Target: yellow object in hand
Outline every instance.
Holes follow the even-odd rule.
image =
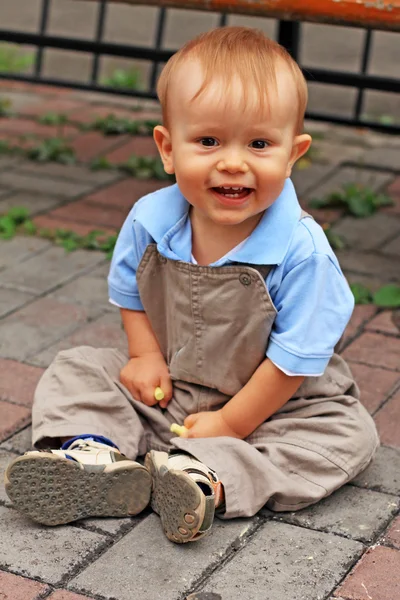
[[[181,426],[175,423],[172,423],[170,427],[170,431],[178,436],[180,436],[188,430],[185,426]]]
[[[158,401],[160,401],[164,399],[164,393],[160,387],[156,387],[154,393],[154,398]]]

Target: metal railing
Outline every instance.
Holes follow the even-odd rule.
[[[158,18],[154,42],[152,47],[121,44],[104,41],[104,35],[107,16],[108,0],[99,0],[93,40],[51,35],[47,33],[51,0],[42,0],[39,27],[37,33],[33,33],[0,29],[0,41],[24,45],[31,45],[36,47],[34,66],[32,74],[24,74],[0,73],[0,78],[87,90],[104,92],[135,97],[156,99],[155,88],[159,66],[166,61],[174,52],[163,47],[167,8],[159,8]],[[355,88],[357,92],[351,116],[347,117],[338,115],[321,113],[316,111],[308,112],[306,116],[311,119],[355,126],[367,127],[392,133],[400,133],[400,125],[392,124],[388,125],[362,118],[365,95],[366,90],[400,93],[400,79],[368,74],[374,30],[365,30],[361,63],[358,73],[308,67],[300,63],[306,78],[314,84],[328,84]],[[143,90],[115,88],[99,83],[99,71],[100,59],[104,56],[110,56],[146,60],[152,62],[147,88]],[[92,56],[91,72],[89,80],[85,83],[52,77],[47,77],[42,74],[44,49],[57,49],[88,53]],[[301,23],[292,21],[278,21],[277,41],[287,49],[295,59],[299,60],[301,45]],[[219,27],[227,24],[227,15],[221,14],[219,18]]]

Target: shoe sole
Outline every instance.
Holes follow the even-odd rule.
[[[149,472],[142,466],[131,461],[121,461],[107,465],[85,466],[81,468],[77,463],[50,453],[41,453],[33,456],[25,455],[14,460],[8,467],[5,474],[5,488],[16,509],[39,523],[52,526],[64,524],[88,517],[125,517],[137,515],[149,504],[151,491],[151,478]]]
[[[152,484],[151,507],[160,517],[165,534],[170,541],[177,543],[184,543],[193,541],[201,526],[205,510],[205,498],[199,487],[188,475],[181,471],[170,470],[164,465],[159,466],[156,459],[157,453],[151,451],[146,455],[145,465],[152,477]]]

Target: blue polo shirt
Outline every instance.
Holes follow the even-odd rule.
[[[310,217],[299,220],[301,209],[291,180],[287,179],[282,192],[275,202],[266,210],[257,226],[245,242],[210,266],[228,265],[233,262],[260,265],[274,265],[266,279],[266,285],[277,313],[265,355],[285,372],[291,375],[305,375],[316,376],[323,373],[348,322],[354,306],[354,298],[333,252],[321,227]],[[192,262],[191,225],[189,215],[189,205],[176,184],[152,193],[140,199],[131,210],[119,234],[112,261],[108,280],[110,301],[126,309],[143,310],[136,280],[136,271],[148,244],[156,242],[158,251],[168,259]]]

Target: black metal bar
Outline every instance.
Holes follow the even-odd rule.
[[[167,13],[164,7],[159,10],[159,14],[156,33],[155,43],[155,47],[157,50],[161,49],[163,41],[164,32],[166,17]],[[150,89],[153,90],[155,89],[156,85],[159,63],[158,61],[154,61],[153,64],[150,76]]]
[[[301,27],[299,22],[293,21],[280,21],[278,28],[278,43],[282,45],[289,52],[292,57],[296,60],[298,59],[300,39],[301,33]]]
[[[368,66],[370,54],[371,45],[372,41],[372,33],[370,29],[365,32],[365,37],[364,48],[361,65],[361,73],[366,74]],[[363,106],[364,94],[365,88],[361,85],[358,90],[354,111],[354,118],[359,120]]]
[[[14,32],[6,32],[0,29],[0,39],[9,42],[34,45],[46,47],[71,50],[88,53],[96,51],[102,54],[166,62],[174,53],[174,51],[137,46],[129,46],[107,42],[96,43],[90,40],[84,40],[47,35],[39,36],[35,34]],[[362,87],[375,90],[390,92],[400,92],[400,80],[392,78],[356,73],[350,73],[339,71],[330,71],[321,69],[304,67],[304,74],[307,80],[314,82],[340,85],[348,87]]]
[[[227,23],[228,15],[225,13],[221,14],[220,13],[219,26],[219,27],[223,27],[227,25]]]
[[[103,92],[108,94],[119,95],[142,98],[145,99],[157,99],[156,93],[149,91],[143,91],[135,89],[129,89],[110,87],[103,85],[83,84],[80,82],[54,78],[40,77],[40,83],[45,85],[90,91]],[[31,76],[26,75],[12,74],[14,75],[0,73],[0,80],[11,80],[29,83],[38,83],[38,80]]]
[[[307,80],[314,83],[324,83],[356,88],[363,87],[363,88],[389,92],[400,92],[400,79],[355,73],[350,73],[339,71],[330,71],[314,68],[307,69],[306,66],[303,70],[304,75]]]
[[[50,4],[50,0],[42,0],[42,8],[40,21],[39,28],[39,35],[42,36],[45,34],[47,28]],[[39,46],[38,45],[36,53],[35,64],[34,72],[36,77],[39,77],[41,72],[42,67],[43,57],[44,48]]]
[[[62,49],[90,53],[96,51],[101,54],[105,54],[130,58],[138,58],[146,60],[154,60],[162,62],[166,62],[174,52],[165,50],[156,50],[146,47],[124,45],[108,42],[95,42],[91,40],[84,40],[71,38],[67,38],[60,36],[44,35],[42,36],[25,32],[24,33],[0,30],[0,40],[12,43],[31,45],[35,45],[41,47]]]
[[[99,4],[98,11],[97,28],[96,26],[95,41],[96,43],[100,43],[103,37],[108,1],[106,0],[102,0]],[[100,62],[100,58],[101,54],[95,50],[93,53],[94,54],[93,58],[92,67],[91,79],[92,83],[96,83],[98,79],[98,74]]]
[[[400,125],[392,124],[388,126],[378,122],[369,121],[343,117],[337,117],[336,115],[307,112],[305,116],[307,119],[325,122],[331,122],[336,124],[357,127],[367,128],[386,133],[395,134],[400,134]]]

